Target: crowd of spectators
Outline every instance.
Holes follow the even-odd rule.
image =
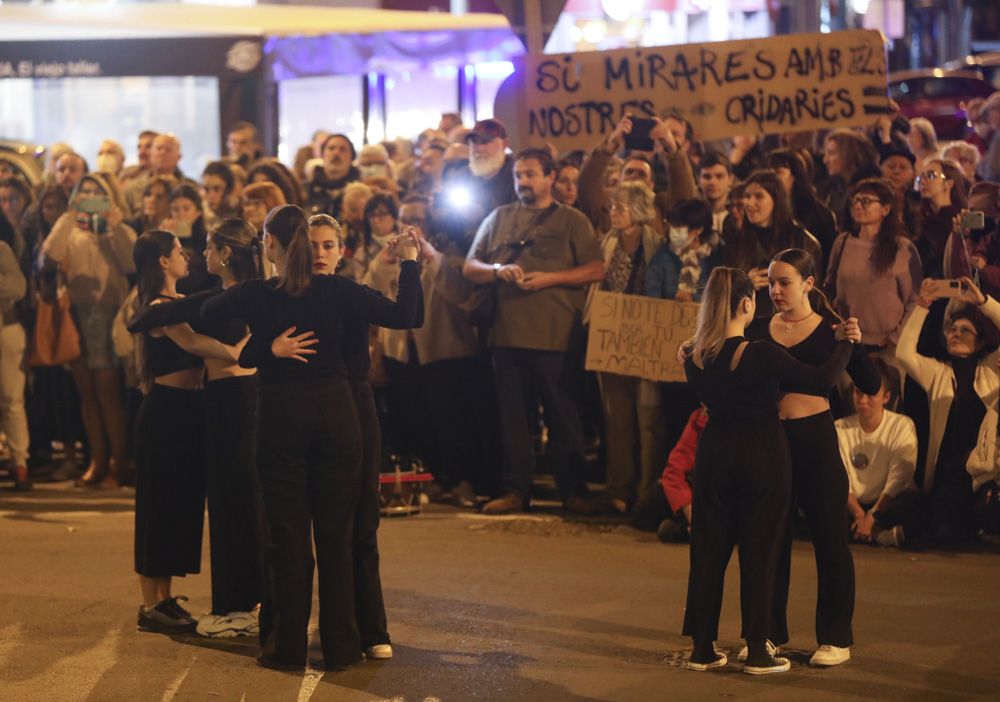
[[[551,468],[560,500],[572,511],[621,513],[667,540],[684,539],[691,515],[688,482],[698,435],[709,419],[687,386],[583,370],[588,293],[594,289],[695,303],[711,269],[723,264],[746,270],[758,292],[758,315],[770,314],[768,264],[778,252],[792,247],[808,251],[825,273],[819,281],[839,314],[859,318],[865,346],[878,362],[885,384],[872,397],[842,386],[834,404],[852,494],[845,505],[858,540],[896,545],[920,536],[960,542],[997,529],[997,410],[1000,274],[1000,92],[969,107],[969,134],[963,141],[939,142],[929,121],[886,115],[868,127],[699,142],[690,122],[676,112],[653,116],[652,151],[626,150],[633,117],[625,114],[610,134],[583,150],[558,155],[552,147],[512,153],[505,124],[488,118],[468,127],[453,113],[409,140],[357,145],[348,136],[319,130],[289,166],[265,154],[255,125],[238,122],[226,136],[227,153],[195,175],[179,170],[183,145],[172,133],[141,132],[133,161],[115,141],[104,141],[97,154],[80,154],[64,143],[50,146],[42,185],[33,188],[0,153],[0,416],[17,488],[29,489],[33,477],[75,478],[81,487],[114,487],[131,479],[130,437],[138,396],[131,350],[120,342],[120,314],[136,278],[131,249],[137,235],[156,227],[177,234],[192,265],[180,292],[191,293],[217,284],[204,265],[206,234],[218,219],[239,216],[259,230],[269,210],[287,203],[336,218],[344,228],[342,274],[392,297],[400,266],[386,242],[410,226],[423,242],[420,258],[426,313],[422,329],[372,331],[370,353],[388,463],[420,462],[436,476],[432,497],[497,514],[529,508],[536,465]],[[69,319],[79,335],[78,354],[54,360],[34,347],[51,341],[52,320]],[[595,459],[608,490],[596,496],[587,489]],[[966,278],[953,292],[930,281]]]

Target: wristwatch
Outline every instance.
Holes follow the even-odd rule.
[[[498,277],[499,272],[503,265],[497,262],[494,262],[492,265],[494,276],[495,278],[499,278]]]

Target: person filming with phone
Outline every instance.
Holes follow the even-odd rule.
[[[975,540],[980,528],[974,508],[978,492],[995,486],[998,475],[996,460],[997,398],[1000,387],[998,372],[999,351],[987,352],[987,329],[994,338],[1000,323],[1000,302],[983,294],[970,277],[954,280],[924,280],[918,298],[918,304],[905,322],[896,350],[896,358],[907,374],[913,377],[928,393],[930,412],[930,432],[925,465],[917,467],[915,479],[932,500],[928,539],[941,544],[958,544]],[[917,343],[932,301],[946,297],[954,298],[944,326],[947,357],[944,361],[918,353]]]
[[[114,487],[128,460],[120,362],[115,352],[111,334],[113,321],[129,290],[127,275],[135,273],[132,251],[137,235],[124,221],[125,204],[114,177],[109,174],[89,173],[80,180],[71,197],[69,210],[59,218],[42,246],[42,253],[46,260],[57,267],[65,280],[75,322],[80,336],[81,356],[69,364],[80,397],[82,417],[90,448],[91,462],[79,485]]]

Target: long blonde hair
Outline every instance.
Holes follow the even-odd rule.
[[[754,299],[754,288],[748,275],[742,269],[719,266],[715,268],[710,275],[703,293],[698,315],[695,334],[691,342],[693,359],[698,366],[703,367],[718,356],[726,339],[726,328],[735,316],[739,306],[744,298]]]

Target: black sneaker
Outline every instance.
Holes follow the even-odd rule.
[[[743,672],[752,675],[761,675],[785,672],[790,669],[790,662],[788,658],[780,657],[776,657],[770,654],[763,656],[749,656],[743,668]]]
[[[196,625],[198,621],[192,614],[180,605],[178,601],[188,601],[188,597],[180,594],[179,596],[168,598],[159,603],[165,607],[171,613],[177,618],[186,620],[192,625]]]
[[[164,633],[182,633],[194,630],[194,623],[174,612],[168,603],[170,599],[159,602],[150,609],[140,605],[138,613],[137,626],[137,631]]]

